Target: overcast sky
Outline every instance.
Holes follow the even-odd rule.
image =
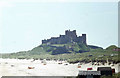
[[[118,2],[65,2],[62,0],[63,2],[32,2],[28,1],[22,2],[17,2],[13,1],[9,2],[4,2],[0,3],[0,51],[1,53],[16,52],[20,51],[29,50],[41,44],[41,40],[45,39],[49,39],[51,37],[57,37],[61,34],[62,35],[66,34],[64,32],[69,29],[72,30],[76,30],[78,36],[80,36],[83,34],[87,34],[87,44],[90,45],[94,45],[99,46],[105,48],[109,46],[110,45],[118,45]]]

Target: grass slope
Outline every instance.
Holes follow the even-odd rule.
[[[57,59],[66,60],[72,63],[78,62],[80,61],[84,61],[88,62],[92,61],[96,62],[95,61],[97,62],[98,61],[105,61],[109,60],[110,61],[115,62],[115,63],[120,61],[120,57],[119,59],[118,55],[120,52],[118,51],[114,51],[113,49],[117,47],[114,47],[114,45],[107,47],[109,48],[104,49],[100,47],[91,45],[88,45],[76,43],[72,44],[74,43],[69,43],[67,44],[53,44],[51,45],[43,44],[39,46],[32,49],[33,50],[19,52],[15,53],[7,54],[3,54],[2,57],[5,58],[17,58],[22,59],[26,58],[28,59],[32,58],[39,59]]]

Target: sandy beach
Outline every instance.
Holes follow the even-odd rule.
[[[25,60],[13,59],[0,59],[0,77],[3,76],[77,76],[79,71],[86,71],[87,69],[87,68],[91,67],[94,69],[91,71],[97,71],[97,67],[108,67],[115,68],[117,74],[117,72],[120,72],[119,68],[120,70],[120,68],[119,64],[117,64],[113,66],[107,65],[103,65],[105,66],[101,65],[97,66],[98,65],[92,65],[91,63],[85,64],[81,64],[81,68],[78,68],[78,64],[70,64],[64,61],[46,61],[46,65],[45,65],[40,61],[42,60],[37,60],[33,61],[33,59],[28,60],[24,59]],[[28,69],[28,67],[35,67],[32,69]],[[62,62],[62,64],[57,64],[61,62]],[[69,65],[66,65],[67,64]]]

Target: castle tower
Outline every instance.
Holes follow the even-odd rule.
[[[82,34],[82,43],[86,44],[86,34]]]
[[[73,39],[75,39],[77,37],[76,32],[76,30],[70,31],[71,30],[66,30],[65,33],[65,35]]]

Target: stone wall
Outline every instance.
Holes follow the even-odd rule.
[[[50,37],[52,38],[45,40],[47,39],[43,40],[42,39],[42,44],[48,43],[53,44],[64,44],[74,42],[82,43],[86,44],[86,34],[82,34],[82,36],[77,37],[76,32],[76,30],[70,31],[71,30],[66,30],[65,33],[65,35],[61,35],[58,37]]]

